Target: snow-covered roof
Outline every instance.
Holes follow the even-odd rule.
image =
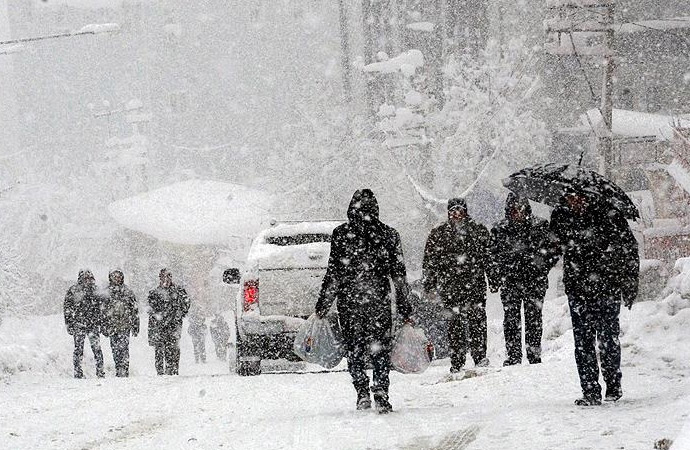
[[[643,32],[652,30],[665,31],[676,29],[683,29],[690,28],[690,16],[686,17],[677,17],[673,18],[639,21],[614,25],[615,32],[622,33],[632,33]]]
[[[111,203],[108,207],[109,213],[118,223],[127,228],[144,233],[157,239],[179,244],[189,244],[226,245],[235,238],[253,238],[263,228],[268,227],[271,199],[267,193],[246,186],[209,180],[187,180],[132,197]]]
[[[682,189],[689,193],[690,193],[690,174],[688,171],[678,160],[674,159],[667,167],[667,171],[674,179]]]
[[[613,109],[613,123],[612,130],[614,135],[628,137],[638,137],[653,136],[660,140],[667,141],[673,138],[673,129],[675,126],[686,127],[690,127],[690,120],[681,118],[680,116],[671,116],[618,109]],[[581,121],[585,124],[591,123],[597,135],[604,135],[605,131],[603,126],[604,122],[599,109],[590,109],[586,114],[581,117]]]

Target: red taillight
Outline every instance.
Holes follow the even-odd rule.
[[[258,303],[259,297],[259,288],[258,281],[246,281],[244,284],[244,292],[243,290],[244,298],[243,308],[245,312],[254,309]]]

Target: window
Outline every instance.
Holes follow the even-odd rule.
[[[323,242],[330,242],[332,237],[328,234],[318,233],[309,233],[307,234],[301,234],[286,236],[271,236],[265,238],[267,244],[282,246],[300,245]]]

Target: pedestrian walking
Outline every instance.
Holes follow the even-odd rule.
[[[548,284],[548,273],[557,261],[560,251],[554,239],[550,239],[549,224],[545,219],[534,216],[528,200],[510,192],[507,197],[505,209],[505,218],[494,226],[491,231],[491,267],[489,279],[491,290],[495,292],[499,289],[504,312],[504,332],[507,357],[503,366],[513,365],[522,363],[522,325],[521,312],[524,307],[524,316],[526,355],[530,364],[541,363],[542,315],[542,307]]]
[[[370,189],[361,189],[354,193],[347,212],[348,222],[335,228],[332,235],[329,262],[316,307],[316,315],[324,318],[335,301],[338,313],[348,362],[348,367],[357,396],[356,409],[362,410],[371,408],[370,389],[378,412],[384,414],[392,411],[388,393],[393,322],[390,296],[391,280],[395,289],[397,311],[404,321],[410,321],[411,308],[407,298],[409,290],[406,280],[406,271],[400,238],[398,232],[380,221],[378,202]],[[370,388],[370,380],[366,372],[368,358],[373,366],[373,383]]]
[[[158,375],[178,375],[180,354],[179,340],[181,336],[183,320],[190,308],[190,301],[186,291],[183,287],[173,283],[173,275],[166,269],[162,269],[159,274],[160,283],[158,287],[150,291],[148,297],[149,315],[148,336],[149,344],[155,348],[155,367]]]
[[[117,377],[129,377],[129,350],[130,336],[135,337],[139,334],[140,323],[137,300],[133,292],[124,282],[124,273],[120,270],[115,270],[109,273],[109,283],[104,301],[104,335],[109,336]]]
[[[448,339],[451,358],[451,374],[461,371],[466,362],[466,355],[469,350],[476,366],[483,367],[490,365],[486,355],[487,341],[486,294],[487,284],[485,275],[489,265],[489,250],[490,234],[485,226],[475,221],[469,216],[465,200],[461,198],[452,198],[447,203],[448,220],[431,231],[426,243],[423,261],[423,286],[425,295],[440,295],[443,304],[449,315]]]
[[[218,359],[224,361],[227,359],[227,351],[230,338],[230,327],[221,314],[215,314],[215,315],[210,324],[210,332],[215,349],[215,352]]]
[[[194,312],[196,313],[190,314],[188,328],[188,333],[192,338],[195,363],[206,363],[206,353],[205,344],[207,328],[204,317],[198,312]]]
[[[561,204],[552,211],[550,229],[559,240],[564,256],[564,283],[571,314],[575,346],[575,356],[583,397],[575,401],[577,405],[588,406],[601,404],[602,395],[599,380],[599,363],[606,387],[605,400],[616,401],[622,397],[621,347],[619,339],[620,329],[619,318],[621,302],[630,309],[637,295],[639,270],[638,245],[623,214],[609,204],[576,191],[570,191],[563,196]],[[596,348],[597,342],[599,351],[598,359]]]
[[[64,299],[64,318],[68,333],[73,336],[74,344],[73,361],[75,378],[84,378],[82,366],[84,343],[87,336],[96,362],[96,371],[97,377],[101,378],[105,376],[102,350],[100,344],[100,330],[102,322],[102,299],[98,294],[93,273],[89,270],[80,270],[77,283],[69,288]]]

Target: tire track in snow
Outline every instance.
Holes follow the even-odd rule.
[[[94,450],[102,446],[119,443],[149,435],[155,432],[164,426],[166,418],[161,417],[155,418],[137,420],[126,425],[111,428],[108,435],[88,442],[83,445],[79,446],[80,450]]]
[[[433,445],[428,442],[432,439],[428,437],[423,437],[415,439],[407,445],[401,447],[401,450],[462,450],[467,448],[471,443],[475,441],[481,429],[481,427],[477,425],[473,425],[464,429],[449,433],[443,436],[438,444]]]

